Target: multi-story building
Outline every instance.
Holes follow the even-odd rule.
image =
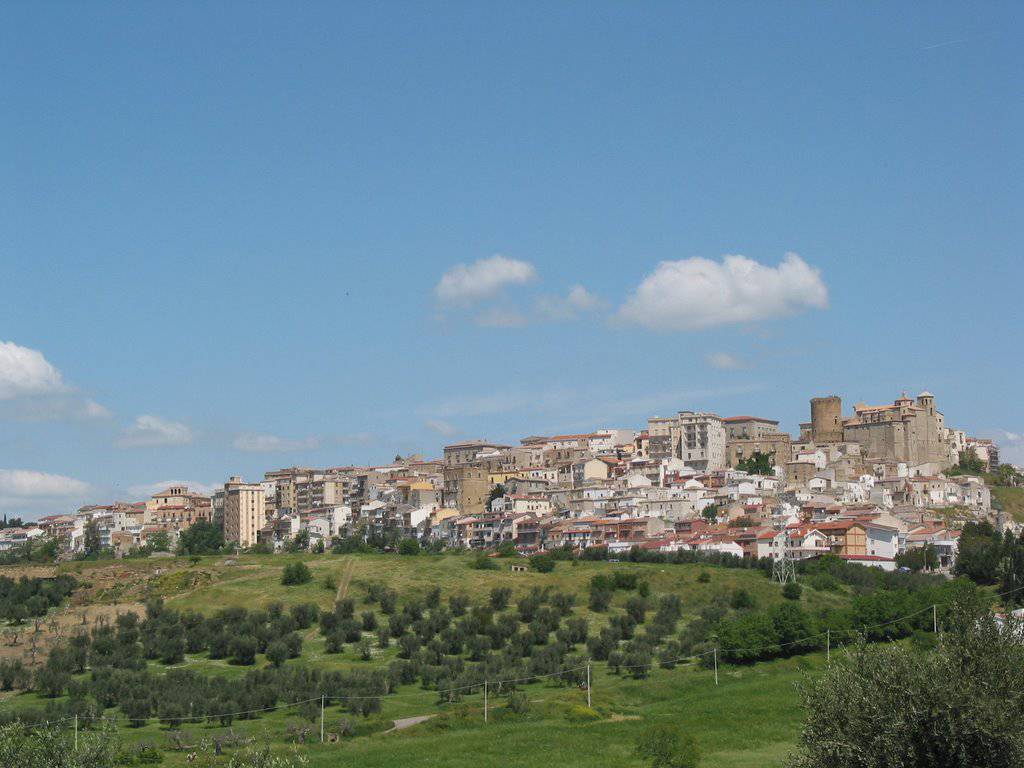
[[[210,497],[193,492],[186,486],[173,486],[154,494],[146,503],[145,524],[165,523],[172,524],[178,528],[186,528],[201,520],[207,522],[213,520],[213,509]]]
[[[476,514],[484,511],[491,488],[489,478],[491,470],[499,470],[510,450],[507,446],[501,446],[481,440],[450,444],[444,448],[443,494],[442,499],[443,506],[458,509],[465,514]]]
[[[648,457],[656,461],[673,457],[672,428],[675,422],[675,418],[663,417],[653,417],[648,420]]]
[[[726,432],[726,464],[731,468],[737,467],[739,462],[749,458],[756,453],[772,455],[776,466],[783,466],[791,459],[792,445],[791,435],[778,431],[778,421],[750,416],[738,416],[723,419]]]
[[[265,525],[265,496],[263,486],[258,483],[245,483],[239,476],[232,476],[224,486],[224,534],[226,543],[234,543],[243,548],[250,547],[257,543],[259,530]]]
[[[296,511],[298,503],[297,497],[298,493],[297,487],[300,482],[305,482],[315,475],[319,471],[311,468],[290,467],[266,472],[264,476],[264,481],[275,485],[275,507],[279,514],[288,514]]]
[[[443,450],[445,468],[470,465],[476,463],[480,454],[486,454],[508,448],[483,440],[465,441],[445,446]]]
[[[993,472],[997,470],[1000,462],[998,446],[992,440],[967,437],[964,441],[964,446],[967,451],[973,450],[978,459],[982,461],[988,471]]]
[[[466,514],[479,514],[485,510],[492,486],[489,480],[489,473],[487,469],[481,467],[465,466],[446,467],[444,474],[444,486],[443,503],[445,507],[455,508]]]
[[[735,416],[723,418],[722,421],[725,428],[727,441],[744,440],[750,440],[759,438],[763,436],[778,433],[779,421],[751,416]]]
[[[689,411],[681,411],[674,417],[666,419],[657,417],[648,420],[650,455],[651,459],[679,458],[692,468],[710,471],[719,470],[726,468],[726,430],[722,418],[715,414]]]

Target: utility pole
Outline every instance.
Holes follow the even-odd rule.
[[[936,635],[938,633],[937,616],[937,606],[933,604],[933,631]]]
[[[322,744],[324,741],[325,709],[325,697],[322,693],[321,699],[320,738]]]
[[[718,686],[719,682],[718,670],[717,653],[717,645],[714,649],[714,665],[715,685]]]
[[[76,753],[78,750],[78,716],[77,713],[74,717],[74,749]]]
[[[588,708],[591,708],[591,665],[588,660],[586,671],[587,702]]]
[[[830,663],[830,628],[828,628],[826,632],[827,636],[827,663]]]
[[[485,724],[488,720],[488,687],[487,682],[485,679],[483,688],[484,696],[484,716]]]

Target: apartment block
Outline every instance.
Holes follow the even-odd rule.
[[[265,523],[265,496],[263,486],[258,483],[245,483],[239,476],[232,476],[225,485],[224,514],[224,524],[225,542],[234,543],[243,548],[251,547],[258,542],[258,533]]]

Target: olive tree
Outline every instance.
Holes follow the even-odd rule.
[[[1024,664],[1024,637],[1020,623],[1012,619],[1000,620],[973,599],[961,599],[954,607],[941,642],[935,650],[926,652],[899,644],[871,646],[863,642],[838,659],[819,677],[803,681],[800,692],[807,715],[797,753],[790,759],[789,768],[862,768],[875,765],[890,768],[966,768],[973,766],[1008,768],[1024,764]]]

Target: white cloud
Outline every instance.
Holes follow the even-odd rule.
[[[90,421],[110,418],[110,411],[102,405],[78,393],[76,388],[66,383],[60,371],[47,360],[41,352],[9,342],[0,342],[0,420],[36,421],[73,420]]]
[[[336,435],[330,438],[329,442],[336,445],[368,445],[379,441],[381,437],[374,433],[362,431],[364,432],[355,432],[346,434]]]
[[[737,370],[745,367],[742,361],[729,353],[720,351],[706,355],[705,360],[713,368],[724,370]]]
[[[23,499],[54,498],[62,498],[80,496],[90,491],[90,486],[85,482],[69,477],[32,470],[20,469],[0,469],[0,500],[7,502]]]
[[[989,433],[999,447],[1000,451],[1000,461],[1003,463],[1009,463],[1018,466],[1024,465],[1024,434],[1015,431],[999,430],[994,433]]]
[[[604,303],[601,299],[589,291],[583,285],[576,285],[571,288],[566,296],[542,296],[537,298],[536,307],[538,314],[545,319],[559,321],[576,319],[581,314],[593,311],[602,307]]]
[[[0,342],[0,400],[12,399],[17,397],[60,393],[67,389],[63,381],[61,373],[45,359],[42,353],[36,350],[20,346],[12,342]]]
[[[106,407],[90,399],[73,394],[58,394],[49,395],[27,396],[0,402],[0,419],[23,421],[56,421],[61,420],[94,421],[109,419],[112,415]]]
[[[427,419],[424,423],[428,429],[444,437],[451,437],[458,433],[459,430],[449,422],[439,419]]]
[[[131,426],[124,429],[117,441],[117,445],[124,447],[150,447],[184,445],[191,443],[194,438],[193,432],[187,425],[152,415],[139,415]]]
[[[476,316],[475,321],[480,327],[495,328],[518,328],[525,327],[528,323],[527,317],[516,311],[492,308],[482,312]]]
[[[621,322],[656,330],[677,331],[695,330],[723,324],[750,322],[789,315],[807,309],[828,307],[828,290],[818,271],[794,253],[788,253],[777,267],[766,266],[741,255],[727,255],[719,262],[699,257],[660,263],[653,273],[646,277],[618,310],[617,317]]]
[[[435,288],[435,295],[443,303],[469,303],[494,295],[506,285],[522,285],[536,278],[536,269],[529,262],[496,255],[478,260],[471,264],[458,264],[443,275]]]
[[[213,494],[219,486],[212,485],[196,481],[180,480],[167,480],[153,483],[132,485],[126,488],[132,499],[147,499],[154,494],[175,486],[184,486],[194,492],[208,496]]]
[[[250,434],[238,435],[233,441],[233,446],[240,451],[270,453],[316,449],[320,443],[318,439],[313,437],[302,439],[290,439],[268,434]]]
[[[87,419],[109,419],[112,415],[109,409],[93,400],[87,399],[79,405],[77,414],[80,418]]]

